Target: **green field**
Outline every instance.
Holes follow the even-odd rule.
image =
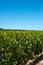
[[[42,52],[43,50],[43,31],[36,31],[32,30],[34,31],[30,30],[0,30],[0,65],[24,65],[29,59],[33,59],[35,55],[36,55]]]

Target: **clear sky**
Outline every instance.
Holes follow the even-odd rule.
[[[43,30],[43,0],[0,0],[0,28],[5,28],[18,29],[26,29],[31,30],[29,29],[36,30]]]

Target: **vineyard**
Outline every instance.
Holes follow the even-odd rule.
[[[35,55],[36,55],[42,52],[43,50],[43,31],[26,31],[14,30],[16,31],[12,30],[0,30],[0,65],[25,65],[25,64],[29,59],[33,59]]]

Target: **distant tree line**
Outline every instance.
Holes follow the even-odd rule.
[[[0,30],[5,30],[2,28],[0,28]]]

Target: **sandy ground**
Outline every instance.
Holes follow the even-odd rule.
[[[43,60],[40,61],[40,62],[35,65],[43,65]]]

